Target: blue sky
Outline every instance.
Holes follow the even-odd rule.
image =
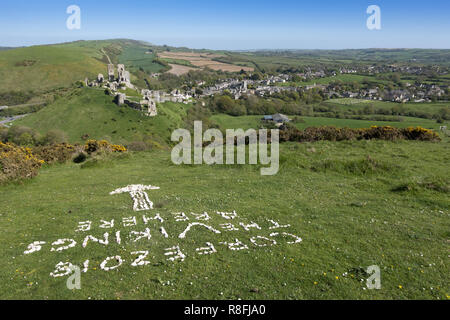
[[[450,0],[376,0],[370,1],[358,0],[338,1],[324,0],[320,1],[286,0],[273,1],[259,0],[230,0],[226,1],[210,0],[149,0],[141,1],[127,0],[115,1],[92,0],[14,1],[3,0],[0,12],[0,46],[16,46],[53,43],[81,40],[124,38],[148,41],[159,45],[163,44],[201,48],[238,50],[243,49],[331,49],[356,48],[450,48]],[[368,16],[366,10],[369,5],[378,5],[381,9],[381,30],[367,30],[366,23]],[[81,30],[70,30],[66,29],[66,21],[69,16],[66,12],[67,7],[74,4],[81,8]]]

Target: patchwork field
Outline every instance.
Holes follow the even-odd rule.
[[[187,61],[190,65],[201,68],[209,68],[213,70],[218,70],[232,72],[238,72],[242,70],[247,71],[253,71],[254,69],[250,67],[233,65],[212,60],[212,59],[221,57],[221,55],[209,53],[180,52],[163,52],[158,54],[160,58],[166,59],[170,62],[176,60]],[[178,75],[181,69],[177,67],[177,71],[168,71]],[[184,69],[186,74],[190,69]]]

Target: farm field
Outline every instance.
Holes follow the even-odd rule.
[[[157,55],[164,59],[170,59],[167,61],[172,62],[175,60],[187,61],[190,65],[201,68],[209,68],[213,70],[218,70],[232,72],[238,72],[242,70],[247,71],[253,71],[253,68],[244,66],[239,66],[231,64],[224,63],[212,60],[212,59],[221,57],[221,55],[208,53],[181,52],[180,52],[162,52]],[[188,69],[186,73],[189,71]]]
[[[121,53],[118,57],[119,62],[126,65],[133,73],[141,69],[149,73],[156,73],[161,71],[165,68],[163,66],[153,61],[158,56],[153,52],[149,52],[148,47],[140,46],[128,46],[130,47],[125,47]]]
[[[386,101],[368,100],[361,99],[347,98],[339,98],[337,99],[327,100],[323,102],[326,105],[340,105],[354,109],[361,109],[367,106],[367,105],[371,105],[375,108],[386,109],[391,109],[394,107],[407,109],[413,111],[420,111],[427,112],[433,114],[439,112],[441,109],[450,107],[450,102],[444,102],[416,103],[412,102],[402,103],[398,103]]]
[[[340,119],[320,117],[315,117],[299,116],[305,122],[294,123],[295,126],[300,129],[304,129],[308,127],[325,126],[345,127],[354,128],[367,128],[371,126],[391,126],[401,128],[422,126],[420,127],[437,130],[443,124],[437,124],[436,121],[426,119],[407,117],[400,117],[405,120],[401,122],[391,121],[375,121],[346,119]],[[263,115],[240,116],[236,117],[223,114],[219,114],[211,116],[211,119],[217,123],[223,128],[235,129],[240,128],[245,129],[256,128],[260,127]],[[291,119],[296,116],[290,116]]]
[[[170,160],[170,153],[166,151],[140,152],[106,159],[88,167],[71,163],[44,168],[37,177],[24,183],[0,186],[1,212],[0,254],[3,258],[0,274],[2,284],[1,299],[336,299],[448,299],[450,278],[447,257],[450,204],[449,200],[448,139],[440,143],[367,141],[305,144],[292,143],[282,144],[280,152],[280,172],[274,176],[260,176],[259,166],[174,166]],[[138,212],[132,210],[132,200],[128,194],[108,195],[111,191],[132,184],[155,185],[161,189],[147,191],[154,204],[154,210]],[[66,277],[63,271],[54,269],[59,262],[69,262],[81,268],[81,290],[66,290]],[[371,265],[381,266],[382,290],[365,290],[365,269]],[[90,240],[82,245],[88,235],[103,239],[105,231],[110,234],[107,245]],[[76,243],[73,247],[52,251],[61,246],[57,239],[73,239]],[[43,241],[41,250],[25,254],[33,241]],[[200,256],[198,249],[206,247],[211,243],[217,252]],[[230,250],[227,244],[237,240],[242,241],[243,250]],[[190,222],[196,221],[208,225],[212,230],[198,224],[180,238]],[[153,217],[158,213],[164,221],[153,220],[144,225],[143,215]],[[140,253],[148,252],[143,265],[133,265]],[[227,220],[216,212],[237,213],[235,220]],[[75,231],[86,221],[93,222],[89,231]],[[198,214],[208,213],[210,220],[200,221],[190,212]],[[175,212],[185,212],[190,221],[177,220]],[[231,222],[238,230],[226,232],[223,224]],[[103,221],[116,221],[111,229],[101,228]],[[261,229],[250,228],[247,232],[242,225],[257,223]],[[147,228],[152,238],[136,237]],[[181,250],[185,260],[175,256],[176,246]],[[270,220],[287,227],[279,229]],[[167,238],[159,231],[163,225]],[[122,241],[117,243],[118,231]]]

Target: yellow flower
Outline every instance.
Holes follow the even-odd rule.
[[[317,285],[319,283],[316,281],[315,280],[314,285]]]
[[[398,288],[401,289],[403,288],[402,285],[399,285]]]

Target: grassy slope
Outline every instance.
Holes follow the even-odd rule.
[[[449,181],[448,162],[448,143],[360,141],[353,142],[302,144],[283,144],[281,150],[281,168],[276,176],[261,176],[256,166],[173,166],[170,161],[170,154],[165,151],[133,154],[129,157],[107,162],[97,168],[83,169],[74,164],[54,166],[42,170],[38,177],[21,185],[0,186],[1,213],[0,253],[3,258],[0,277],[3,287],[0,298],[41,299],[177,299],[182,298],[205,299],[423,299],[444,299],[450,295],[450,272],[447,259],[450,201],[447,193],[423,188],[418,183],[426,179],[436,186]],[[130,230],[143,231],[142,213],[133,212],[129,194],[108,196],[113,189],[135,183],[152,184],[162,188],[148,193],[157,208],[152,213],[160,213],[165,220],[164,225],[170,237],[166,239],[159,234],[159,222],[150,223],[152,238],[134,243],[126,238]],[[175,222],[172,212],[210,212],[213,218],[206,223],[216,228],[225,221],[214,213],[218,210],[236,210],[240,218],[234,223],[254,221],[261,225],[262,230],[224,232],[218,235],[197,226],[184,240],[176,236],[186,228],[188,222]],[[95,224],[89,234],[99,236],[108,230],[98,228],[101,219],[116,219],[116,225],[111,232],[122,231],[123,241],[121,246],[112,241],[107,247],[90,242],[86,248],[80,247],[86,234],[75,232],[78,222],[90,220]],[[277,238],[278,244],[272,247],[258,248],[250,244],[249,237],[269,234],[267,219],[272,218],[291,225],[286,231],[302,236],[303,243],[292,245],[285,244],[288,239]],[[88,272],[82,274],[82,290],[66,290],[66,278],[53,278],[48,275],[59,261],[69,261],[79,266],[87,259],[91,260]],[[381,268],[382,290],[365,290],[356,269],[376,264]],[[163,250],[178,244],[187,257],[184,263],[167,261]],[[50,252],[51,242],[61,238],[74,238],[77,242],[76,247],[60,252]],[[121,255],[125,261],[120,268],[107,272],[98,267],[107,256]],[[137,267],[130,266],[136,250],[150,250],[149,265]],[[239,239],[249,246],[249,250],[231,252],[218,242]],[[212,242],[219,252],[209,256],[199,256],[194,249],[204,246],[207,241]],[[37,240],[47,241],[42,250],[29,255],[22,255],[28,244]],[[131,228],[121,226],[121,218],[137,215],[139,225]],[[405,183],[412,185],[415,191],[393,193],[392,189]],[[375,170],[364,173],[369,155],[378,162]],[[308,151],[313,145],[315,152]]]
[[[121,39],[116,40],[82,41],[52,45],[25,47],[0,52],[0,91],[27,91],[32,90],[40,92],[57,88],[71,86],[76,80],[92,79],[96,77],[98,73],[107,74],[106,65],[108,61],[104,53],[108,54],[114,63],[123,63],[130,71],[135,72],[142,68],[148,72],[159,72],[163,67],[153,61],[157,55],[145,53],[154,47],[137,41]]]
[[[86,88],[74,91],[71,95],[61,98],[40,111],[14,123],[17,126],[23,125],[33,128],[44,134],[50,130],[57,129],[66,132],[70,142],[80,142],[83,135],[89,134],[90,138],[105,139],[117,143],[124,143],[136,140],[142,140],[143,135],[152,135],[156,137],[160,137],[163,142],[170,138],[171,132],[182,125],[182,118],[187,107],[181,104],[167,103],[158,106],[159,115],[154,118],[145,117],[139,112],[127,107],[119,107],[112,102],[113,98],[104,94],[103,90]]]
[[[66,87],[72,85],[75,81],[84,79],[86,77],[92,78],[96,77],[98,73],[106,74],[106,65],[96,58],[100,59],[102,54],[94,48],[82,47],[74,45],[53,45],[51,46],[36,46],[5,51],[0,52],[0,90],[5,91],[9,91],[13,90],[20,91],[43,91],[60,87]],[[27,66],[15,66],[26,60],[34,61],[34,64]]]

